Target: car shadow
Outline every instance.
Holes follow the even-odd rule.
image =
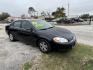
[[[46,54],[56,53],[63,54],[69,53],[74,49],[51,49],[53,50],[49,53]],[[14,42],[19,42],[24,44],[28,46],[28,45],[34,48],[39,49],[37,45],[34,43],[30,42],[30,43],[26,41],[20,40],[21,41],[16,41]],[[11,40],[5,39],[9,41]]]

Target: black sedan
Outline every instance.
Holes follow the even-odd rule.
[[[12,41],[19,40],[23,40],[27,42],[34,43],[39,47],[41,51],[45,53],[50,52],[53,48],[64,49],[70,49],[75,46],[76,42],[76,38],[74,34],[68,30],[66,29],[53,26],[47,22],[46,21],[37,19],[29,20],[23,19],[25,20],[18,20],[11,23],[10,25],[6,26],[6,32],[9,36],[9,39]]]

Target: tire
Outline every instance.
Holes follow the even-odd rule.
[[[10,41],[15,41],[16,40],[13,35],[13,34],[10,33],[9,36]]]
[[[51,47],[49,43],[47,43],[49,42],[43,39],[41,40],[39,40],[38,45],[41,52],[45,53],[49,53],[51,51]]]

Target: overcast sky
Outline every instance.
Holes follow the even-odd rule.
[[[19,16],[23,14],[27,14],[28,10],[28,7],[34,7],[37,11],[41,12],[42,11],[51,11],[49,12],[55,11],[57,7],[63,7],[61,6],[65,7],[67,13],[67,10],[68,0],[0,0],[0,12],[7,12],[11,14],[13,16]],[[93,0],[69,0],[70,8],[70,15],[78,15],[84,13],[88,13],[93,14]]]

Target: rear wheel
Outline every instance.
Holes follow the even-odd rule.
[[[43,39],[41,40],[39,40],[38,45],[41,52],[46,53],[50,52],[51,51],[51,47],[49,43],[47,43],[49,42]]]
[[[13,34],[10,33],[9,36],[10,41],[15,41],[15,39],[13,35]]]

